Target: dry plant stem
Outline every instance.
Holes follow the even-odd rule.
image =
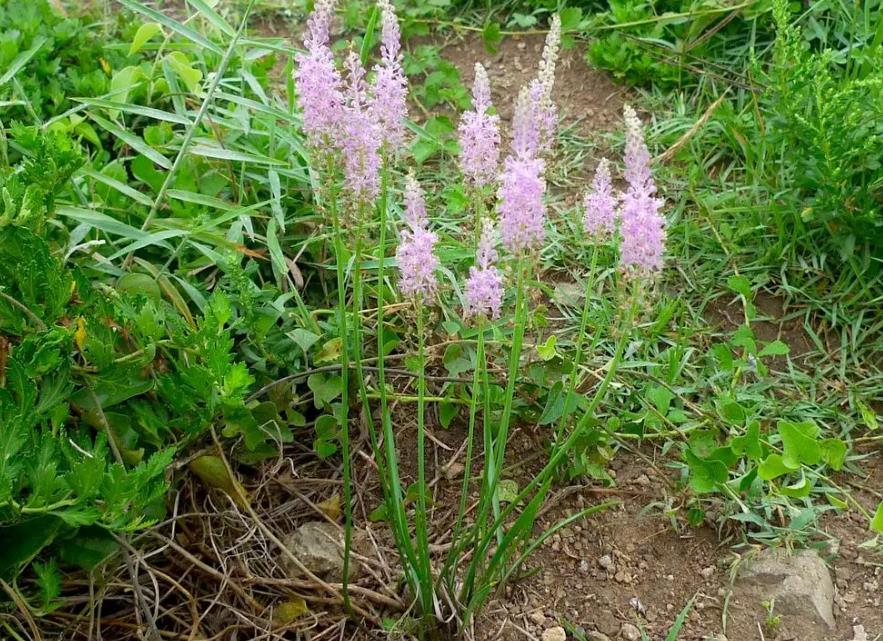
[[[0,579],[0,585],[16,606],[29,626],[34,637],[34,641],[42,641],[43,639],[39,628],[33,618],[26,602],[21,597],[16,590],[2,579]]]
[[[129,545],[126,536],[124,535],[118,538],[124,543],[124,555],[127,568],[131,579],[133,591],[139,608],[136,613],[140,612],[147,620],[149,639],[158,640],[160,636],[154,617],[146,604],[139,580],[133,564]],[[126,466],[114,435],[97,395],[90,386],[88,390],[92,401],[95,406],[100,423],[116,460],[119,465]]]
[[[333,596],[339,604],[344,605],[344,599],[340,592],[330,584],[319,577],[303,564],[293,553],[270,529],[263,521],[245,497],[240,497],[251,519],[261,531],[304,575],[318,586]],[[216,431],[212,425],[211,433],[219,455],[230,478],[235,478],[233,470],[217,436]],[[353,612],[378,625],[383,625],[377,618],[356,604],[350,604]],[[212,574],[220,574],[212,569]],[[198,562],[203,567],[209,567],[202,563]],[[196,559],[190,555],[190,559]]]

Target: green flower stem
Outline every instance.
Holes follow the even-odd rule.
[[[525,270],[525,260],[520,256],[516,263],[517,278],[515,312],[515,320],[513,337],[508,366],[507,381],[503,411],[499,423],[499,432],[493,444],[492,457],[494,461],[493,466],[487,469],[493,475],[488,484],[490,489],[495,519],[499,520],[500,507],[497,489],[500,479],[497,473],[502,470],[505,458],[505,452],[511,420],[513,403],[521,356],[524,335],[527,323],[526,313]],[[497,538],[502,541],[502,529],[498,527]]]
[[[462,487],[457,518],[453,532],[451,548],[440,576],[440,580],[447,578],[451,568],[457,566],[466,541],[466,536],[461,541],[461,531],[465,514],[469,491],[474,444],[474,435],[479,396],[482,392],[482,388],[486,375],[486,369],[484,339],[485,330],[483,320],[479,320],[476,356],[476,364],[473,377],[465,458]],[[453,593],[453,579],[449,587]]]
[[[598,247],[594,245],[589,273],[586,283],[584,304],[581,316],[580,326],[576,339],[576,347],[569,378],[568,390],[564,400],[564,409],[556,429],[553,445],[553,451],[557,449],[561,441],[569,413],[568,406],[574,395],[577,385],[577,380],[581,363],[585,336],[588,323],[589,313],[593,299],[592,295],[594,290],[596,266],[597,266]]]
[[[420,570],[419,576],[421,585],[420,594],[421,605],[424,617],[430,615],[433,609],[433,588],[428,537],[425,459],[425,403],[426,390],[425,371],[425,343],[424,306],[422,301],[418,301],[417,308],[418,356],[420,366],[418,375],[417,458],[417,502],[415,520],[416,543]]]
[[[401,484],[394,433],[389,413],[388,394],[385,377],[384,319],[385,311],[385,277],[387,218],[389,186],[389,165],[387,160],[383,165],[380,201],[378,205],[379,230],[379,256],[377,286],[377,369],[384,451],[386,458],[386,469],[389,492],[387,506],[395,539],[405,572],[406,579],[415,593],[419,590],[418,580],[415,575],[415,570],[418,566],[414,549],[411,540],[403,500],[404,495]]]
[[[350,362],[347,326],[346,279],[346,252],[343,241],[343,232],[335,198],[331,198],[330,206],[335,232],[334,236],[338,297],[338,329],[341,340],[340,364],[341,368],[341,406],[338,418],[343,464],[343,492],[345,521],[344,534],[344,549],[342,583],[342,590],[345,611],[349,612],[351,608],[348,586],[352,532],[351,470],[348,415],[349,411],[349,372]]]
[[[371,410],[365,378],[365,372],[362,354],[363,331],[362,324],[362,312],[364,300],[362,269],[362,240],[364,233],[364,217],[361,211],[354,241],[353,286],[353,299],[352,303],[353,323],[353,335],[354,339],[352,353],[361,403],[366,420],[373,453],[379,476],[384,497],[388,498],[388,485],[385,470],[385,464],[380,450],[376,427]]]
[[[628,340],[631,335],[631,327],[638,303],[634,300],[624,318],[616,348],[604,378],[599,385],[589,406],[575,428],[568,436],[543,468],[508,505],[496,519],[491,528],[476,545],[474,556],[478,560],[484,557],[493,539],[493,531],[499,528],[512,513],[534,490],[539,489],[508,534],[498,546],[496,552],[491,559],[485,574],[485,581],[479,588],[478,593],[473,593],[474,577],[469,581],[465,582],[461,596],[462,602],[469,603],[485,598],[493,583],[495,574],[506,559],[512,552],[512,545],[519,536],[526,536],[530,534],[534,518],[542,500],[550,487],[552,476],[560,463],[588,427],[596,409],[605,396],[608,388],[619,367]]]

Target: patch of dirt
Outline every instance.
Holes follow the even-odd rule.
[[[802,321],[802,314],[789,309],[781,298],[767,291],[758,291],[753,301],[757,312],[757,318],[752,323],[752,328],[756,337],[764,343],[780,340],[790,347],[790,358],[799,366],[807,366],[810,356],[818,351]],[[744,310],[741,300],[737,295],[718,297],[710,302],[705,311],[706,319],[713,325],[728,333],[733,331],[745,323]],[[771,359],[769,364],[773,370],[781,371],[787,369],[787,357],[776,357]]]
[[[488,71],[494,103],[503,121],[510,121],[518,91],[535,77],[545,41],[544,35],[533,34],[510,36],[503,39],[495,53],[488,53],[480,35],[472,34],[444,48],[442,55],[459,69],[464,83],[470,88],[475,77],[475,63],[480,62]],[[617,127],[621,118],[627,90],[613,82],[607,74],[588,65],[579,46],[562,51],[556,72],[554,98],[564,122],[578,121],[578,130],[584,135]]]
[[[508,36],[499,45],[495,53],[488,52],[480,35],[472,33],[443,49],[442,55],[457,67],[466,86],[471,87],[474,79],[474,64],[479,61],[487,69],[492,88],[492,97],[502,120],[511,121],[514,104],[520,89],[536,76],[545,38],[541,35],[533,34]],[[562,51],[556,72],[554,99],[559,108],[562,121],[569,124],[575,122],[577,132],[584,136],[616,127],[620,121],[627,90],[613,83],[607,74],[588,65],[579,46]]]

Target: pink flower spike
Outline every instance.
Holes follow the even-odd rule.
[[[659,210],[664,202],[647,194],[638,194],[628,191],[623,197],[620,231],[621,236],[620,251],[620,269],[627,276],[642,278],[650,278],[661,272],[666,238],[665,221]]]
[[[473,110],[463,113],[459,125],[460,163],[461,169],[468,182],[479,188],[491,184],[495,179],[499,160],[500,146],[499,115],[487,113],[491,106],[491,97],[489,81],[483,65],[475,64],[475,80],[473,88]]]
[[[308,33],[304,43],[307,51],[296,55],[297,66],[294,73],[295,82],[299,104],[303,113],[303,128],[311,144],[316,147],[324,147],[333,142],[343,116],[344,99],[340,74],[336,67],[329,43],[330,24],[334,11],[334,0],[319,0],[308,21]]]
[[[657,190],[651,174],[650,163],[650,155],[644,137],[641,123],[632,107],[625,104],[624,111],[625,131],[624,176],[629,186],[629,190],[639,193],[652,194]]]
[[[413,177],[409,176],[406,183],[405,199],[406,205],[405,220],[408,228],[401,232],[401,240],[396,253],[396,257],[401,275],[398,288],[404,295],[425,300],[431,297],[437,289],[437,278],[435,273],[440,264],[434,252],[437,241],[437,235],[429,230],[424,199],[419,185]]]
[[[627,105],[624,109],[625,132],[625,177],[628,183],[628,188],[622,200],[620,233],[622,238],[620,246],[620,269],[627,276],[650,278],[662,270],[666,236],[664,217],[659,213],[664,201],[654,197],[656,186],[651,173],[649,152],[645,142],[640,121],[632,108]]]
[[[378,5],[381,9],[382,16],[381,63],[375,66],[374,95],[371,107],[372,114],[379,126],[383,142],[390,150],[394,151],[402,147],[405,141],[406,129],[408,84],[401,65],[401,38],[398,20],[394,8],[389,0],[379,0]]]
[[[345,120],[338,144],[343,154],[344,162],[344,183],[346,190],[352,197],[361,202],[368,202],[376,198],[379,190],[381,132],[367,105],[367,87],[365,81],[365,71],[361,64],[358,54],[351,52],[346,63],[349,71],[348,102],[344,109]]]
[[[584,202],[584,217],[583,221],[585,231],[588,235],[596,240],[607,240],[611,238],[615,230],[617,219],[616,206],[617,202],[612,185],[608,160],[604,157],[600,162],[596,170],[592,188],[586,195]]]
[[[509,156],[506,160],[498,193],[501,237],[503,244],[511,253],[518,254],[541,245],[545,237],[545,210],[544,197],[546,186],[543,176],[544,164],[542,160],[528,157],[515,157]]]
[[[470,318],[484,315],[492,319],[498,318],[501,310],[503,296],[502,275],[494,264],[497,258],[497,253],[495,249],[496,235],[492,223],[486,222],[483,228],[476,256],[476,264],[470,268],[469,276],[465,284],[464,318]]]

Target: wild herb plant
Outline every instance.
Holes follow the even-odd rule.
[[[602,164],[594,193],[587,198],[586,226],[595,241],[605,239],[619,248],[625,311],[615,332],[617,348],[586,410],[573,426],[561,421],[549,462],[514,497],[501,495],[509,432],[517,419],[515,410],[529,311],[529,288],[540,276],[537,257],[544,244],[546,221],[546,161],[554,152],[557,110],[551,97],[561,36],[560,21],[553,18],[536,78],[522,88],[516,104],[510,152],[500,167],[500,119],[492,113],[487,75],[477,66],[473,106],[460,120],[462,187],[471,196],[465,235],[458,240],[477,253],[464,287],[463,320],[475,326],[476,363],[471,394],[464,478],[450,551],[439,568],[430,549],[426,468],[426,348],[428,311],[445,292],[437,278],[440,264],[423,190],[412,173],[404,181],[404,223],[395,257],[399,274],[398,289],[408,304],[408,317],[414,319],[418,357],[412,363],[417,381],[416,440],[416,498],[412,524],[405,502],[397,442],[389,411],[389,388],[383,376],[385,358],[383,296],[378,296],[378,359],[381,430],[376,430],[358,354],[363,306],[361,249],[368,216],[376,210],[380,225],[378,293],[383,293],[387,216],[398,166],[407,165],[407,156],[396,155],[404,139],[406,85],[399,61],[398,18],[389,2],[380,2],[381,60],[374,68],[373,81],[366,83],[367,50],[347,55],[344,78],[330,49],[328,33],[334,6],[331,1],[319,3],[310,18],[305,53],[299,57],[295,75],[306,135],[311,144],[311,164],[322,171],[316,175],[317,199],[332,229],[338,276],[338,325],[343,333],[351,318],[355,346],[342,333],[341,372],[354,368],[385,499],[385,516],[390,525],[406,581],[425,625],[438,626],[437,617],[456,627],[466,624],[547,536],[567,523],[606,506],[595,506],[557,525],[535,540],[534,520],[564,459],[592,425],[592,417],[618,368],[639,304],[662,265],[665,231],[640,122],[632,109],[626,109],[625,193],[614,198],[607,164]],[[512,332],[504,391],[498,402],[492,401],[485,336],[511,322]],[[345,386],[338,417],[344,468],[344,502],[350,502],[348,449],[349,409]],[[472,465],[481,448],[483,465],[475,516],[466,520]],[[569,376],[569,397],[575,395],[581,371],[578,357]],[[588,279],[583,318],[587,318],[596,296],[592,278]],[[345,504],[346,522],[345,553],[349,553],[352,519],[350,507]],[[505,313],[504,292],[510,285],[515,289],[511,315]],[[480,444],[476,442],[478,420],[482,420]],[[345,268],[350,263],[352,276],[348,284]],[[490,197],[496,189],[496,207]]]

